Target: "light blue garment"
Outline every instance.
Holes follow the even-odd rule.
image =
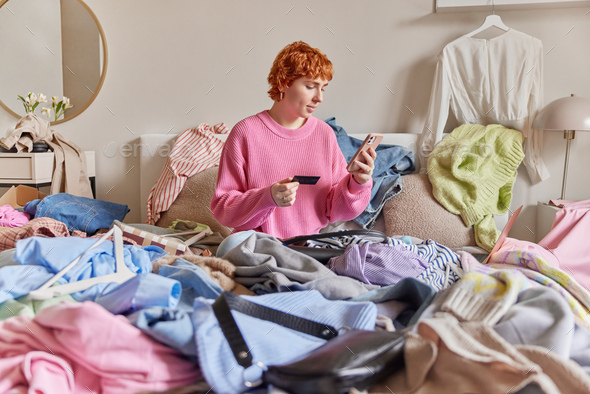
[[[171,265],[164,265],[159,268],[159,275],[178,281],[182,287],[182,294],[178,308],[184,310],[189,311],[193,311],[193,300],[198,297],[202,297],[210,299],[216,299],[224,290],[208,276],[201,268],[182,259],[178,259]]]
[[[412,173],[415,171],[414,155],[412,151],[402,146],[394,145],[381,144],[376,148],[377,156],[375,162],[375,168],[373,172],[373,185],[371,195],[371,199],[367,207],[354,221],[365,228],[371,228],[376,220],[386,201],[400,192],[402,187],[401,175]],[[344,129],[336,124],[335,118],[331,117],[325,121],[334,130],[338,144],[347,162],[349,162],[363,141],[352,137],[348,136]]]
[[[31,291],[37,289],[43,284],[53,277],[55,273],[49,271],[46,267],[36,266],[24,266],[18,265],[6,266],[0,269],[0,304],[10,300],[18,298],[27,294]]]
[[[92,235],[99,229],[104,228],[110,228],[114,220],[123,221],[129,210],[129,206],[85,197],[76,196],[66,193],[58,193],[60,194],[49,195],[40,200],[40,199],[33,200],[25,204],[24,211],[28,213],[33,217],[49,217],[62,222],[66,224],[69,231],[79,230]]]
[[[13,259],[14,254],[16,251],[15,247],[10,249],[7,249],[1,252],[0,253],[0,268],[7,266],[15,265],[19,265]]]
[[[202,297],[213,300],[217,298],[224,290],[211,279],[201,268],[182,259],[177,259],[173,264],[160,267],[158,275],[180,283],[182,295],[176,308],[151,307],[133,313],[128,316],[130,322],[151,337],[177,350],[186,355],[196,357],[196,349],[194,331],[192,322],[193,302],[195,298]]]
[[[590,374],[590,332],[578,323],[567,301],[556,291],[548,287],[538,286],[520,292],[516,303],[512,305],[499,322],[492,328],[512,345],[530,345],[544,347],[553,354],[563,358],[572,360],[581,366],[586,372]]]
[[[222,241],[217,248],[216,257],[222,257],[228,252],[240,244],[244,241],[251,235],[256,231],[252,230],[247,230],[245,231],[241,231],[231,234]]]
[[[8,266],[0,269],[0,303],[4,301],[22,296],[38,288],[91,246],[99,240],[75,237],[59,237],[53,238],[31,237],[17,241],[16,252],[13,258],[21,266]],[[57,281],[62,284],[114,273],[115,269],[115,261],[113,253],[113,243],[105,240],[102,244],[84,254],[78,263]],[[151,273],[153,261],[168,254],[158,247],[148,246],[141,248],[131,245],[124,245],[124,263],[133,273]],[[108,284],[102,283],[93,286],[86,290],[72,294],[73,298],[78,301],[93,300]]]
[[[106,286],[102,293],[97,296],[94,301],[102,306],[110,312],[114,314],[120,314],[135,311],[154,306],[175,308],[178,304],[181,293],[181,286],[178,281],[150,273],[136,275],[122,284],[112,283]]]
[[[197,354],[192,319],[192,311],[188,312],[184,310],[159,307],[150,307],[131,313],[127,317],[131,324],[135,326],[152,338],[188,356],[191,356],[195,362]]]
[[[243,378],[244,374],[250,382],[261,377],[262,370],[256,366],[252,366],[245,371],[237,362],[212,310],[212,300],[197,298],[194,303],[195,309],[193,317],[199,364],[208,383],[219,393],[238,393],[247,390]],[[374,330],[377,308],[373,302],[365,302],[331,301],[326,299],[316,290],[280,293],[257,296],[242,296],[246,300],[301,317],[331,326],[337,329],[347,326],[354,329]],[[283,327],[275,323],[253,317],[234,311],[232,314],[251,352],[254,362],[261,362],[268,366],[290,362],[324,344],[325,340]]]

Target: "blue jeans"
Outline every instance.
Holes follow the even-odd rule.
[[[49,195],[43,198],[30,201],[24,207],[24,211],[28,213],[33,217],[48,217],[62,222],[66,224],[70,232],[76,230],[84,231],[90,235],[94,234],[98,229],[110,227],[115,219],[122,222],[129,211],[129,206],[110,202],[83,197],[76,196],[66,193],[60,193],[53,195]]]
[[[415,164],[413,152],[405,147],[394,145],[381,144],[375,149],[378,154],[375,163],[375,168],[373,172],[373,185],[371,195],[371,199],[366,209],[356,218],[353,221],[365,228],[370,228],[374,224],[386,201],[397,194],[401,191],[401,175],[409,174],[415,172]],[[334,130],[338,144],[347,162],[350,160],[362,143],[362,141],[352,137],[348,136],[344,129],[336,124],[335,118],[333,117],[326,120],[326,123]]]

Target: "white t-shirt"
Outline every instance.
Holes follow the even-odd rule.
[[[521,131],[525,138],[524,147],[525,157],[524,162],[531,180],[536,183],[549,177],[549,173],[542,159],[542,131],[532,129],[532,123],[536,114],[543,107],[543,52],[541,40],[512,29],[492,39],[481,39],[462,36],[447,45],[439,55],[424,129],[420,139],[420,156],[421,170],[425,172],[427,158],[437,142],[441,140],[450,109],[460,124],[498,124]]]

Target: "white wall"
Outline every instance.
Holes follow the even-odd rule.
[[[0,10],[0,76],[0,99],[14,112],[24,115],[25,111],[22,103],[17,99],[18,95],[25,97],[30,91],[36,94],[43,93],[49,100],[53,96],[63,96],[63,90],[61,31],[61,20],[59,0],[13,0]],[[52,106],[46,103],[39,106],[35,113],[41,114],[41,108]]]
[[[434,0],[329,0],[312,2],[256,0],[177,0],[173,1],[139,0],[86,0],[104,27],[109,53],[107,78],[96,100],[83,114],[53,128],[88,150],[97,150],[97,198],[129,205],[132,210],[125,220],[138,221],[144,205],[138,198],[138,159],[121,153],[121,147],[138,143],[138,135],[146,133],[179,133],[202,122],[212,124],[223,122],[230,126],[245,117],[270,107],[266,77],[276,53],[286,44],[296,40],[303,40],[324,51],[335,65],[335,75],[315,116],[323,119],[333,116],[348,133],[383,132],[421,132],[427,107],[437,54],[447,43],[479,26],[487,12],[433,14]],[[503,11],[499,14],[507,25],[541,39],[545,49],[545,102],[573,93],[590,98],[589,60],[590,15],[585,7],[518,11]],[[546,132],[544,156],[552,174],[550,180],[531,186],[522,167],[514,189],[513,206],[526,205],[510,235],[534,241],[536,201],[559,197],[565,144],[560,133]],[[578,132],[573,144],[567,198],[588,200],[590,193],[587,171],[590,166],[590,133]],[[16,120],[0,111],[0,130],[5,130]]]

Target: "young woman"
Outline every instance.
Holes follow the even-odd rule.
[[[323,100],[324,90],[333,75],[333,65],[323,53],[300,41],[288,45],[279,52],[271,68],[268,80],[271,87],[268,93],[274,103],[270,109],[244,119],[235,125],[227,139],[221,156],[216,188],[211,204],[211,210],[220,223],[234,228],[234,232],[248,230],[260,231],[282,239],[300,235],[314,234],[331,222],[353,219],[365,209],[370,200],[375,154],[373,148],[363,155],[363,161],[357,161],[357,170],[350,173],[345,169],[347,165],[330,126],[311,115]],[[316,185],[302,185],[292,180],[295,175],[320,176]]]

